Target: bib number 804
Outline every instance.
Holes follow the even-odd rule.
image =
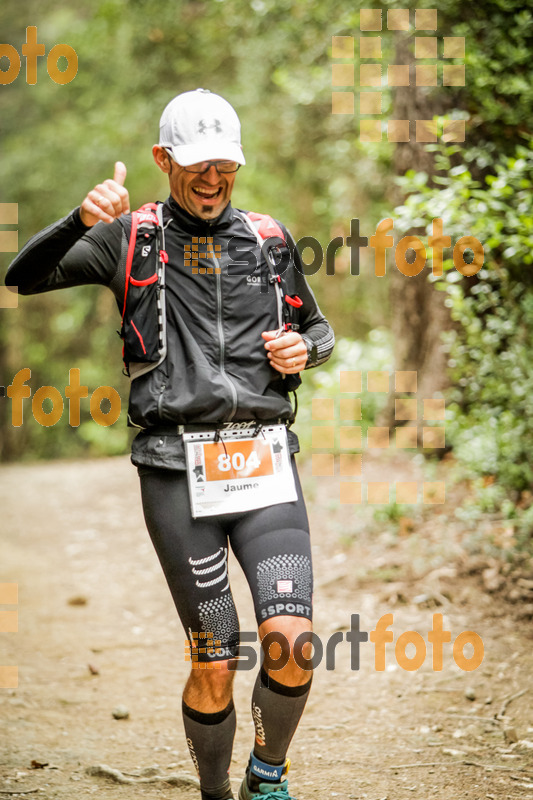
[[[260,466],[261,462],[254,450],[248,457],[247,460],[242,452],[236,452],[231,455],[225,454],[220,454],[217,459],[217,466],[219,471],[226,472],[232,469],[236,472],[241,471],[245,469],[250,470],[256,469]]]

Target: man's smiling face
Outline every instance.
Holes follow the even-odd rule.
[[[156,161],[162,170],[168,173],[171,194],[178,204],[190,214],[205,220],[214,219],[219,216],[230,201],[237,172],[221,174],[212,165],[205,173],[198,173],[190,172],[175,162],[167,152],[156,146],[159,152],[154,154]]]

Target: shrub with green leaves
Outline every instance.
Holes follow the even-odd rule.
[[[464,153],[462,163],[456,164],[460,148],[433,146],[438,172],[434,186],[428,186],[420,173],[410,172],[398,180],[407,196],[405,204],[395,210],[400,226],[426,225],[429,232],[432,218],[443,218],[445,234],[451,236],[452,244],[463,235],[475,236],[484,246],[484,266],[474,277],[465,278],[455,269],[451,258],[444,262],[443,278],[428,277],[445,293],[455,327],[443,334],[448,353],[452,387],[449,393],[450,418],[447,422],[447,436],[457,458],[470,476],[493,476],[499,491],[491,490],[490,505],[512,513],[509,500],[515,502],[533,483],[533,370],[531,364],[533,343],[533,139],[524,137],[526,143],[517,145],[513,157],[501,157],[482,181],[473,180],[472,174],[484,174],[484,151],[473,149]]]

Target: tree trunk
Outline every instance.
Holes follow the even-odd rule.
[[[448,309],[444,304],[445,293],[438,291],[428,279],[429,266],[425,268],[415,277],[406,277],[394,266],[391,271],[390,282],[392,319],[391,323],[394,345],[395,370],[411,370],[417,372],[418,384],[418,398],[430,398],[447,387],[448,381],[446,372],[447,358],[440,336],[442,331],[450,328],[452,323]],[[416,86],[413,56],[407,46],[413,39],[399,32],[396,45],[396,64],[403,65],[408,64],[410,72],[410,86],[397,88],[395,92],[392,119],[410,120],[410,142],[397,143],[394,158],[394,173],[401,176],[409,169],[427,172],[429,184],[434,174],[433,154],[426,151],[423,143],[415,141],[416,120],[431,120],[434,116],[445,114],[451,103],[450,98],[443,98],[437,89]],[[392,397],[386,412],[389,423],[394,419],[394,401]],[[403,200],[397,189],[391,191],[390,200],[395,205]],[[402,231],[403,235],[420,233],[420,231]]]

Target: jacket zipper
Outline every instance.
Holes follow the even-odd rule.
[[[226,421],[231,421],[236,413],[238,400],[237,390],[233,382],[226,372],[224,363],[225,359],[225,344],[223,328],[222,311],[222,296],[221,277],[222,273],[219,261],[214,253],[213,247],[213,260],[216,268],[215,271],[217,302],[217,327],[219,342],[219,363],[220,371],[227,383],[230,389],[232,398],[232,407],[231,412]]]

